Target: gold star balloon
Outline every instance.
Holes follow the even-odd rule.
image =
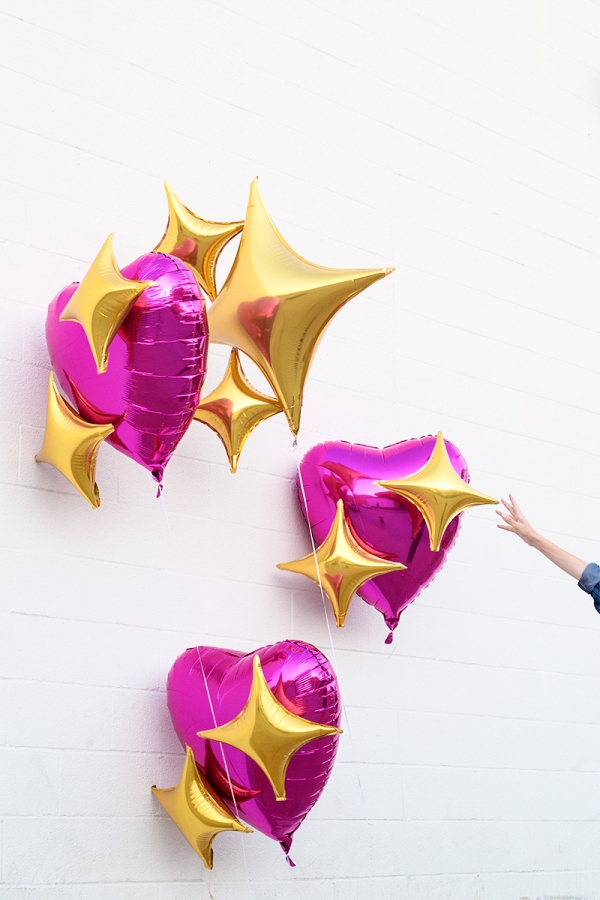
[[[278,701],[266,682],[259,656],[255,655],[253,661],[253,677],[249,697],[242,711],[231,721],[225,725],[197,733],[204,739],[218,741],[239,749],[256,762],[271,782],[277,801],[286,800],[285,781],[287,767],[294,753],[307,743],[317,738],[342,733],[338,728],[312,722],[292,713]]]
[[[247,380],[242,370],[237,349],[233,348],[223,380],[205,399],[200,402],[194,415],[195,419],[206,424],[219,436],[227,453],[232,474],[236,471],[240,453],[249,434],[259,423],[281,411],[281,405],[274,399],[256,390]]]
[[[96,508],[100,506],[100,497],[98,488],[95,482],[95,471],[98,452],[101,442],[115,430],[112,424],[98,425],[90,423],[82,418],[70,407],[59,393],[52,372],[49,379],[47,415],[43,445],[35,458],[37,462],[46,462],[53,466]]]
[[[497,500],[475,490],[457,474],[449,458],[442,434],[438,433],[435,445],[428,462],[414,474],[393,480],[376,482],[380,486],[403,497],[416,506],[425,520],[429,533],[431,551],[438,551],[445,531],[450,522],[463,511],[471,507],[488,504],[498,504]]]
[[[108,361],[108,349],[112,340],[137,297],[148,287],[152,285],[152,281],[132,281],[122,276],[116,262],[112,248],[112,235],[110,235],[60,315],[60,321],[76,321],[84,328],[99,374],[106,372]]]
[[[221,223],[205,220],[197,216],[181,203],[168,182],[164,182],[168,203],[168,222],[165,234],[154,250],[177,257],[193,269],[201,286],[212,300],[216,298],[215,270],[218,257],[227,243],[242,230],[244,222],[229,222]]]
[[[356,591],[366,582],[382,574],[405,569],[405,565],[384,559],[369,552],[358,544],[350,531],[345,517],[343,499],[337,502],[336,514],[328,535],[315,552],[295,561],[278,564],[277,568],[303,575],[321,587],[330,602],[335,615],[337,627],[343,627],[351,600]]]
[[[213,868],[213,853],[212,844],[216,835],[224,831],[233,831],[249,833],[254,830],[243,825],[218,801],[209,790],[200,775],[195,762],[191,748],[187,746],[184,766],[181,778],[177,785],[169,789],[160,789],[153,785],[152,791],[166,812],[202,860],[208,869]]]
[[[260,368],[271,385],[285,412],[292,432],[296,434],[299,427],[304,383],[314,354],[325,329],[337,311],[354,296],[393,270],[336,269],[319,266],[304,259],[291,249],[277,230],[264,206],[255,180],[251,186],[249,203],[240,245],[232,268],[223,287],[208,314],[211,341],[237,347],[249,356]]]

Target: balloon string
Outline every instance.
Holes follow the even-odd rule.
[[[211,696],[209,690],[202,659],[198,650],[198,656],[211,712],[215,728],[218,727]],[[239,819],[239,813],[232,783],[223,747],[219,742],[223,759],[226,774],[237,818]],[[159,493],[161,499],[171,546],[172,556],[174,553],[174,543],[171,525],[163,493]],[[253,893],[251,887],[243,837],[243,834],[240,834],[245,869],[250,900],[253,900]]]
[[[309,520],[307,497],[299,461],[297,456],[295,457],[298,479],[306,513],[306,517],[318,581],[319,588],[321,593],[324,614],[327,627],[335,670],[337,671],[337,660],[332,631],[330,625],[327,607],[327,602],[321,579],[318,563],[316,546]],[[365,797],[357,762],[355,770],[363,807],[364,816],[368,835],[370,839],[370,821],[368,816]],[[356,760],[355,746],[350,725],[347,709],[341,697],[340,702],[347,732],[350,742],[353,756]],[[294,454],[298,446],[298,441],[296,436],[291,449]]]
[[[233,804],[237,818],[240,818],[239,812],[225,754],[223,744],[219,743],[222,755],[225,770],[230,789]],[[253,900],[253,893],[251,887],[243,834],[240,837],[245,870],[247,881],[248,893],[251,900]],[[215,728],[218,727],[204,669],[203,663],[199,653],[198,654],[208,699],[214,723]]]
[[[236,816],[239,820],[240,815],[230,774],[224,750],[223,744],[218,741],[221,752],[226,775],[229,785],[232,800]],[[215,728],[218,728],[216,717],[201,655],[198,648],[197,653],[205,686],[207,696]],[[249,896],[252,900],[253,894],[251,887],[243,837],[243,834],[240,834],[245,869]]]
[[[164,495],[162,491],[157,494],[157,498],[160,498],[166,521],[169,538],[171,549],[172,558],[174,563],[174,542],[173,535],[169,518],[165,501]]]
[[[214,727],[218,727],[215,713],[203,663],[199,649],[197,648],[198,661],[199,661],[201,669],[211,713],[213,719]],[[239,819],[239,812],[232,783],[229,772],[229,770],[223,746],[221,742],[217,742],[221,750],[226,776],[228,781],[232,799],[236,814]]]
[[[308,518],[308,507],[305,489],[301,471],[297,455],[295,459],[297,470],[298,480],[302,494],[312,549],[315,562],[315,568],[322,600],[324,614],[329,637],[329,641],[334,662],[334,666],[337,671],[337,663],[333,636],[327,611],[327,603],[322,583],[318,562],[316,546]],[[294,454],[298,446],[298,440],[295,436],[291,449]]]

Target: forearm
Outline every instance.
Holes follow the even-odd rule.
[[[580,580],[582,574],[588,563],[572,554],[569,553],[556,545],[543,536],[536,533],[530,544],[537,549],[553,563],[578,581]]]

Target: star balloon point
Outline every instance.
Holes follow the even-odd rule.
[[[108,351],[110,344],[135,301],[146,288],[152,285],[153,281],[133,281],[122,276],[115,259],[112,246],[113,235],[109,235],[101,249],[60,315],[60,322],[71,321],[78,322],[84,329],[99,374],[106,372],[108,364]]]
[[[164,236],[155,248],[155,252],[162,252],[179,258],[193,270],[200,284],[211,300],[215,299],[217,292],[215,278],[215,269],[220,253],[231,239],[241,232],[244,222],[215,222],[203,219],[195,214],[182,203],[173,190],[169,182],[165,180],[164,184],[168,203],[168,222]]]
[[[419,509],[426,523],[430,538],[431,551],[439,551],[442,539],[447,527],[453,519],[466,509],[479,505],[498,504],[497,500],[476,490],[460,477],[453,467],[441,432],[439,431],[431,456],[425,465],[415,473],[398,479],[375,482],[380,486],[403,497]]]
[[[229,461],[231,472],[235,473],[241,451],[251,431],[266,419],[282,411],[282,407],[277,400],[262,393],[253,387],[247,379],[241,367],[238,350],[234,348],[231,353],[225,374],[221,382],[205,399],[201,400],[194,415],[194,419],[207,425],[216,433],[224,445]]]
[[[231,270],[208,315],[211,341],[239,348],[257,364],[271,385],[285,412],[292,432],[296,435],[299,428],[304,384],[320,338],[333,317],[351,298],[390,272],[385,269],[336,269],[313,264],[292,250],[275,226],[264,205],[255,179],[251,184],[246,219],[239,248]]]
[[[49,378],[47,416],[43,444],[35,458],[37,462],[44,462],[53,466],[96,508],[100,506],[100,495],[95,479],[96,460],[100,445],[114,430],[113,424],[96,425],[88,422],[76,413],[59,393],[52,371]]]
[[[282,801],[286,799],[285,781],[288,765],[295,752],[309,742],[318,738],[342,733],[337,727],[312,722],[289,711],[275,696],[268,685],[257,653],[253,659],[253,676],[248,700],[240,713],[230,723],[197,733],[202,738],[221,742],[240,750],[250,757],[264,772],[272,786],[277,800]]]
[[[167,789],[152,788],[152,792],[166,812],[204,863],[206,868],[213,869],[213,851],[212,844],[215,837],[223,831],[233,831],[249,833],[254,830],[245,826],[226,809],[212,794],[201,777],[196,764],[190,747],[186,745],[186,756],[180,781],[174,787]]]
[[[338,627],[343,627],[352,598],[356,592],[364,583],[382,574],[407,569],[403,564],[390,561],[372,553],[358,543],[350,531],[345,515],[343,500],[339,499],[337,503],[335,516],[329,532],[322,544],[313,552],[298,560],[278,564],[277,568],[303,575],[319,585],[327,597],[333,609]]]

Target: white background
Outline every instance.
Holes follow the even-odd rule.
[[[247,650],[287,637],[305,639],[332,655],[318,590],[274,565],[309,551],[292,484],[297,459],[318,440],[342,439],[380,445],[441,430],[467,457],[474,487],[497,496],[513,491],[538,528],[586,559],[598,558],[600,531],[600,258],[600,8],[591,0],[311,0],[103,0],[1,0],[0,410],[0,797],[3,900],[500,900],[600,896],[600,621],[587,594],[512,536],[497,531],[491,506],[469,512],[445,569],[403,616],[391,649],[381,616],[357,598],[334,640],[336,664],[350,723],[329,786],[293,842],[296,869],[289,869],[278,846],[261,835],[222,835],[215,840],[215,869],[208,873],[150,794],[150,784],[175,784],[183,758],[165,707],[165,676],[175,656],[201,642]],[[167,469],[163,504],[148,473],[106,445],[101,449],[97,475],[103,506],[94,511],[53,468],[33,463],[43,434],[48,363],[43,331],[46,305],[63,285],[81,277],[110,231],[121,266],[156,245],[166,225],[165,177],[186,204],[207,219],[243,218],[250,181],[257,175],[270,213],[291,245],[308,259],[334,266],[396,266],[396,272],[342,309],[326,333],[307,383],[299,448],[295,457],[283,417],[272,418],[250,437],[234,477],[216,435],[194,423]],[[227,353],[212,351],[209,387],[218,381]]]

